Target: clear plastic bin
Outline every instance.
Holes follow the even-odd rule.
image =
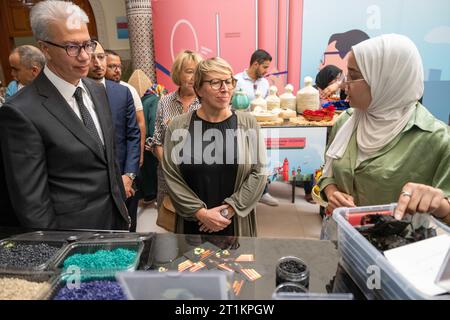
[[[154,271],[138,271],[134,272],[119,272],[115,275],[129,300],[199,300],[226,300],[232,297],[231,292],[228,288],[229,274],[219,271],[210,271],[191,273],[165,272],[161,273]]]
[[[68,245],[63,252],[54,263],[54,268],[61,270],[64,268],[63,264],[66,259],[75,254],[93,254],[100,250],[112,251],[119,248],[131,250],[137,253],[133,261],[127,266],[123,268],[99,269],[97,270],[80,268],[80,272],[99,273],[105,273],[117,271],[133,271],[138,268],[141,255],[144,248],[144,243],[139,240],[121,240],[119,241],[109,240],[107,241],[82,241]]]
[[[0,274],[0,279],[5,278],[26,280],[27,281],[41,283],[46,282],[49,286],[46,288],[42,288],[37,294],[34,300],[45,300],[48,296],[53,288],[56,284],[58,280],[58,276],[54,272],[48,271],[20,271],[14,272],[2,271]],[[0,288],[0,291],[4,288]]]
[[[73,242],[88,239],[94,235],[94,232],[70,231],[36,231],[34,232],[25,233],[12,236],[10,239],[21,240],[31,240],[44,242],[49,241]]]
[[[345,218],[346,214],[365,212],[390,210],[392,213],[395,208],[396,204],[373,206],[350,208],[338,208],[333,211],[333,219],[337,222],[338,230],[338,250],[341,257],[341,265],[368,299],[383,299],[388,300],[411,299],[449,299],[450,295],[438,296],[429,296],[422,293],[418,290],[397,271],[394,268],[383,255],[358,232]],[[373,275],[372,266],[379,267],[381,279],[380,284],[380,289],[371,289],[367,284],[370,276]],[[428,215],[431,226],[436,228],[438,234],[446,233],[450,235],[450,228]]]
[[[284,292],[278,293],[274,292],[272,296],[272,300],[353,300],[353,294],[349,293],[350,294],[340,293],[332,293],[328,294],[322,293],[288,293]]]
[[[33,266],[19,266],[15,264],[4,265],[0,265],[0,271],[6,271],[10,272],[21,271],[43,271],[52,269],[54,262],[63,254],[68,244],[64,241],[56,241],[24,240],[17,240],[13,238],[7,238],[0,241],[0,250],[4,250],[11,246],[18,244],[25,245],[35,245],[46,244],[50,246],[59,248],[59,250],[57,251],[43,263]]]
[[[144,241],[149,239],[153,237],[155,233],[135,233],[125,232],[123,233],[94,233],[90,235],[88,239],[91,240],[127,240],[136,241],[140,240]]]

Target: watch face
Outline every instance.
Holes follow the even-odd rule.
[[[220,212],[223,217],[227,217],[228,215],[228,209],[224,208],[226,209],[222,209]]]

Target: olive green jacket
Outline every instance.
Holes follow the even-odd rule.
[[[420,183],[442,189],[446,195],[450,195],[450,131],[448,126],[435,118],[425,107],[418,103],[415,112],[402,132],[371,158],[364,161],[355,169],[357,156],[356,129],[351,138],[346,151],[341,159],[332,161],[333,177],[319,179],[319,185],[322,199],[327,199],[323,189],[330,184],[336,184],[339,190],[353,196],[356,205],[361,206],[397,203],[402,187],[408,182]],[[329,140],[331,143],[342,125],[349,119],[353,110],[349,109],[338,118],[331,132]]]
[[[267,174],[266,151],[264,140],[260,134],[260,129],[254,117],[248,113],[236,112],[238,128],[237,133],[238,167],[233,195],[223,200],[235,210],[234,221],[234,236],[256,236],[256,219],[254,209],[261,196],[267,181]],[[170,196],[177,213],[176,233],[183,233],[183,219],[196,220],[194,215],[200,208],[206,208],[206,204],[191,190],[184,180],[177,163],[180,159],[174,160],[181,150],[186,141],[193,111],[173,118],[166,132],[164,147],[163,169]]]

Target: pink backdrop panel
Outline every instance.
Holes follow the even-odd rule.
[[[171,69],[174,58],[178,52],[184,49],[196,50],[204,57],[213,57],[219,54],[230,63],[237,74],[247,66],[251,53],[255,50],[256,25],[256,7],[254,1],[229,0],[225,1],[215,0],[194,0],[186,1],[168,0],[158,1],[152,0],[153,14],[154,39],[155,53],[155,60],[157,64],[157,81],[165,86],[170,92],[177,88],[166,73]]]

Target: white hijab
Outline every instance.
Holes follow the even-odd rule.
[[[354,130],[356,128],[358,152],[356,167],[364,160],[368,159],[394,139],[404,128],[414,112],[417,101],[422,97],[424,89],[424,77],[422,61],[418,50],[412,41],[405,36],[396,34],[387,34],[364,41],[352,47],[357,63],[363,77],[371,88],[372,102],[366,111],[355,108],[352,116],[345,122],[336,135],[326,154],[324,173],[325,178],[333,176],[332,167],[333,160],[342,158]]]

